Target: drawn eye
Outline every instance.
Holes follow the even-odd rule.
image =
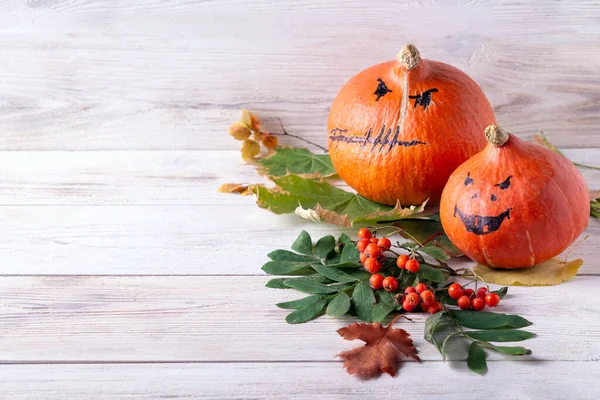
[[[470,172],[468,172],[467,176],[464,181],[464,185],[467,186],[474,183],[474,181],[470,176]]]
[[[495,185],[496,186],[500,188],[502,190],[504,190],[510,187],[510,179],[514,176],[510,175],[512,176],[509,176],[502,182]]]
[[[497,199],[497,198],[493,193],[491,196],[491,201],[496,201]]]

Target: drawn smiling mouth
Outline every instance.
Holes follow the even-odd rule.
[[[497,231],[505,219],[510,219],[510,212],[513,208],[509,208],[497,216],[485,216],[464,214],[455,204],[454,217],[458,216],[463,223],[468,232],[471,232],[477,235],[485,235]]]

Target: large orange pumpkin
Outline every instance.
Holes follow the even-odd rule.
[[[532,266],[543,262],[561,253],[577,238],[587,225],[590,209],[588,190],[581,174],[568,159],[543,147],[525,142],[496,126],[490,126],[485,131],[489,143],[486,148],[458,167],[449,179],[441,198],[440,215],[443,228],[453,243],[470,258],[486,266],[509,269]]]
[[[485,140],[480,133],[487,126],[495,122],[494,114],[489,102],[478,85],[463,72],[445,63],[421,59],[417,49],[409,44],[400,51],[396,60],[373,66],[359,73],[346,83],[333,102],[328,120],[329,142],[329,151],[333,165],[342,179],[364,197],[380,203],[394,205],[398,200],[404,205],[420,204],[429,197],[430,203],[438,203],[444,185],[454,169],[485,146]]]

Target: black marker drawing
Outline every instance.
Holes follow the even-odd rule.
[[[510,219],[510,212],[513,208],[509,208],[497,216],[485,216],[464,214],[455,204],[454,217],[458,216],[463,223],[467,231],[479,235],[489,234],[498,230],[505,219]]]
[[[408,141],[401,141],[397,140],[399,133],[399,126],[394,130],[390,129],[392,128],[386,129],[386,125],[384,125],[379,132],[377,136],[372,137],[372,129],[369,130],[364,137],[352,136],[347,135],[347,130],[335,128],[330,131],[329,139],[335,142],[356,143],[360,143],[363,147],[367,144],[372,144],[371,151],[373,151],[378,144],[380,146],[379,151],[381,151],[385,145],[389,152],[394,146],[411,147],[419,145],[426,145],[426,143],[418,140]]]
[[[497,199],[497,198],[493,193],[491,196],[491,201],[496,201]]]
[[[430,105],[432,97],[432,93],[438,92],[438,89],[434,88],[426,91],[421,94],[413,96],[409,96],[410,99],[415,99],[414,108],[418,106],[422,106],[424,110],[425,111],[426,111],[428,106]]]
[[[497,186],[502,190],[504,190],[510,187],[510,179],[514,176],[510,175],[512,176],[508,176],[504,181],[500,183],[495,185],[496,186]]]
[[[469,173],[468,171],[467,176],[464,181],[464,185],[467,186],[474,183],[474,181],[470,176],[470,171]]]
[[[389,89],[388,88],[385,83],[381,78],[379,78],[377,79],[379,83],[377,88],[374,94],[377,96],[375,100],[377,101],[382,97],[386,95],[388,93],[393,91]]]

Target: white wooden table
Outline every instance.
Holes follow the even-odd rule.
[[[541,129],[575,161],[600,165],[600,3],[592,1],[528,2],[464,0],[460,2],[412,1],[199,1],[8,0],[0,2],[0,197],[1,224],[0,397],[34,399],[150,399],[166,398],[277,399],[399,398],[498,398],[588,399],[600,395],[600,223],[591,221],[587,240],[571,254],[586,261],[576,279],[562,286],[542,288],[514,288],[502,311],[526,315],[538,337],[528,342],[535,355],[517,362],[490,356],[490,372],[483,378],[469,372],[464,362],[442,362],[435,349],[422,339],[424,317],[404,325],[418,345],[423,362],[404,365],[397,377],[363,382],[347,375],[333,355],[354,345],[343,341],[334,331],[352,320],[322,319],[298,326],[287,325],[274,303],[298,296],[294,293],[264,288],[267,279],[260,269],[271,249],[288,247],[302,228],[316,236],[341,230],[259,210],[250,199],[216,193],[221,182],[255,182],[255,172],[240,161],[238,146],[225,132],[243,107],[258,111],[268,129],[276,129],[274,117],[281,117],[289,131],[325,145],[328,107],[340,86],[358,70],[393,57],[406,42],[416,44],[424,57],[445,61],[462,68],[480,83],[495,107],[499,123],[525,139]],[[584,170],[590,188],[600,188],[600,172]]]

